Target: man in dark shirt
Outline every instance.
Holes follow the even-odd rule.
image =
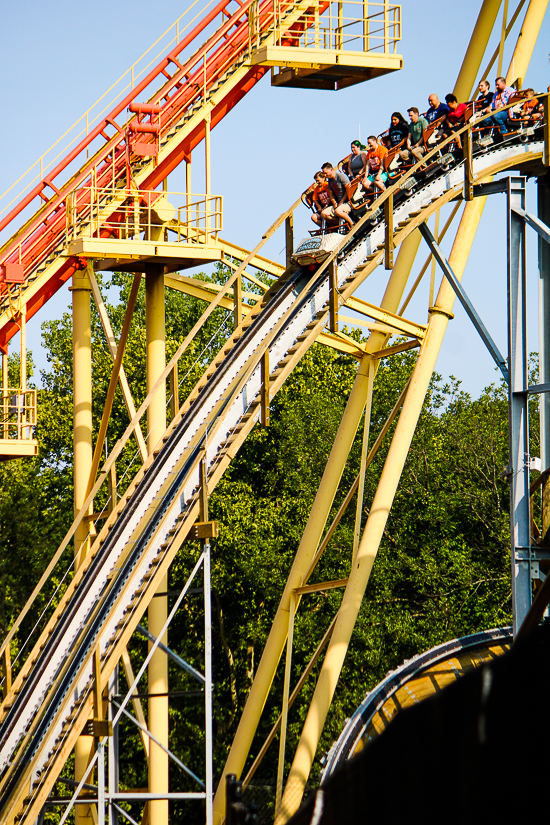
[[[447,105],[440,102],[436,94],[431,94],[428,99],[429,107],[425,115],[427,122],[431,123],[443,117],[446,117],[449,112],[449,108]]]
[[[490,85],[488,81],[484,80],[479,83],[478,88],[479,94],[474,105],[474,112],[477,114],[483,112],[489,112],[494,95],[494,94],[490,89]]]
[[[350,217],[350,206],[347,194],[346,187],[350,182],[348,176],[339,170],[334,168],[329,162],[322,165],[322,170],[326,177],[328,182],[328,189],[331,205],[321,211],[321,216],[329,220],[336,216],[343,219],[347,223],[349,227],[353,227],[353,222]]]

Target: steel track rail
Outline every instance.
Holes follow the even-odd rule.
[[[52,785],[62,757],[72,746],[90,706],[91,654],[98,643],[106,667],[119,648],[121,635],[132,632],[154,592],[154,585],[167,568],[197,513],[198,456],[206,449],[210,487],[217,482],[254,423],[258,410],[257,398],[261,382],[259,365],[254,366],[253,355],[274,330],[269,346],[270,371],[275,393],[326,324],[329,287],[327,273],[310,279],[301,271],[286,280],[264,308],[260,309],[220,363],[216,362],[165,440],[159,454],[123,500],[113,522],[105,526],[95,543],[85,570],[47,635],[32,653],[2,709],[3,717],[0,729],[0,757],[4,767],[12,760],[0,784],[2,820],[24,812],[30,822]],[[397,244],[441,204],[460,194],[463,176],[460,166],[432,180],[394,211],[403,226],[394,236]],[[384,227],[379,225],[347,243],[338,263],[337,279],[342,301],[346,299],[377,265],[382,254]],[[475,160],[475,171],[479,179],[538,157],[542,152],[542,143],[499,147]],[[209,415],[213,439],[206,443],[205,430]],[[27,802],[23,801],[34,778],[38,782]]]

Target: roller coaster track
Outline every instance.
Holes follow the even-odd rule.
[[[260,412],[261,360],[268,353],[271,393],[275,394],[328,323],[330,290],[330,268],[334,263],[339,303],[345,303],[379,264],[384,253],[385,223],[372,224],[368,212],[317,272],[288,270],[248,315],[207,370],[171,424],[156,452],[150,456],[93,542],[90,553],[69,586],[42,635],[24,663],[0,709],[0,818],[3,823],[35,821],[93,707],[92,682],[92,658],[98,646],[101,658],[101,687],[105,686],[130,637],[198,515],[199,461],[206,459],[209,491],[213,489],[257,420]],[[450,200],[462,197],[465,174],[461,163],[410,193],[393,211],[394,245],[398,245],[426,219]],[[503,144],[473,159],[473,171],[476,184],[508,169],[538,168],[544,149],[542,140],[520,144]]]
[[[409,660],[396,670],[391,672],[367,695],[346,724],[344,730],[329,752],[322,780],[323,785],[342,762],[353,757],[380,735],[400,711],[434,695],[472,669],[483,666],[488,662],[504,653],[513,641],[512,628],[506,627],[481,632],[441,644]]]

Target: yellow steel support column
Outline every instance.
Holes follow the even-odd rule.
[[[75,515],[79,512],[86,498],[88,482],[92,464],[92,375],[90,297],[91,287],[88,271],[92,266],[90,261],[86,270],[75,272],[72,281],[73,331],[73,412],[74,458],[74,507]],[[80,736],[75,748],[75,780],[80,780],[86,771],[94,741],[93,737]],[[90,546],[89,533],[89,521],[85,518],[76,530],[74,538],[75,569],[79,568]],[[85,805],[75,805],[75,825],[92,825],[93,819],[92,807]]]
[[[454,93],[460,102],[468,100],[476,80],[485,51],[493,30],[502,0],[484,0],[456,83],[454,89]]]
[[[165,325],[164,272],[160,269],[148,271],[146,278],[146,337],[147,359],[147,393],[149,394],[165,367]],[[151,732],[164,746],[168,747],[169,722],[168,715],[168,662],[165,654],[157,648],[150,662],[148,670],[148,694],[165,694],[148,697],[148,726]],[[166,390],[162,385],[151,401],[147,413],[147,445],[150,454],[166,430]],[[151,739],[149,755],[149,792],[159,794],[168,793],[168,755]],[[148,610],[148,630],[157,638],[167,618],[167,594],[168,576],[160,581],[158,593],[152,600]],[[149,801],[149,822],[155,825],[168,825],[168,800]],[[167,633],[160,640],[167,646]]]
[[[519,89],[524,80],[534,48],[540,28],[542,24],[548,4],[548,0],[530,0],[529,4],[509,67],[506,77],[507,84],[513,83],[518,78],[520,82]]]
[[[455,293],[444,278],[430,318],[427,333],[416,364],[365,528],[339,611],[335,626],[291,769],[275,825],[283,825],[299,807],[318,743],[337,683],[371,571],[408,452],[454,303]],[[466,205],[449,260],[451,266],[458,278],[462,276],[486,199],[480,198]]]
[[[314,558],[320,540],[364,409],[369,388],[369,367],[371,360],[369,353],[362,360],[340,426],[303,535],[249,695],[222,775],[229,773],[240,775],[246,759],[287,638],[291,595],[293,589],[301,586]],[[396,312],[404,291],[412,263],[420,242],[420,232],[415,232],[401,248],[387,286],[381,306],[389,311]],[[225,781],[220,781],[214,801],[214,825],[221,823],[225,815]],[[370,352],[375,352],[382,346],[385,339],[383,333],[372,333],[366,345]]]

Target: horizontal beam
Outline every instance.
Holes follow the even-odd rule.
[[[402,317],[356,297],[350,297],[345,302],[346,307],[391,327],[398,332],[408,336],[422,339],[425,336],[427,325],[415,323]]]

